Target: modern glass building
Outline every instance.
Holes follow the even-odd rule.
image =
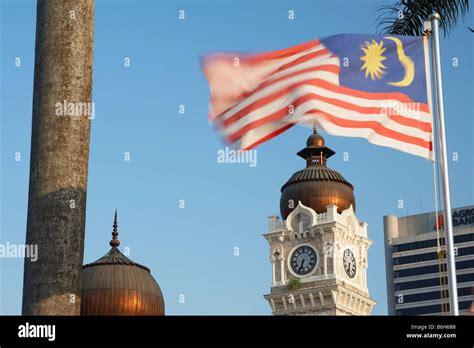
[[[449,298],[447,282],[443,215],[439,216],[437,222],[435,212],[397,218],[392,215],[384,217],[385,250],[388,309],[389,315],[441,315],[449,313]],[[471,313],[474,299],[474,206],[452,209],[457,277],[459,309],[461,315]],[[439,226],[439,239],[436,227]]]

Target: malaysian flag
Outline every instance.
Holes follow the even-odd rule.
[[[241,149],[249,149],[276,136],[296,124],[315,126],[330,134],[344,136],[365,138],[371,143],[396,149],[433,160],[432,141],[432,120],[430,109],[429,59],[426,38],[408,36],[343,34],[312,41],[282,50],[255,54],[215,53],[205,56],[202,61],[202,70],[209,83],[211,92],[209,118],[227,142]]]

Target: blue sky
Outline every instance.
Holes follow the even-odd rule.
[[[97,114],[92,124],[88,189],[85,262],[93,261],[108,252],[114,208],[118,208],[121,246],[130,248],[130,258],[149,267],[163,290],[168,314],[270,314],[270,309],[263,297],[271,287],[271,270],[267,243],[262,235],[267,230],[267,216],[278,212],[281,185],[306,163],[294,154],[302,148],[310,131],[303,127],[295,127],[258,148],[258,165],[217,163],[217,152],[224,146],[207,119],[209,90],[199,67],[199,56],[215,50],[256,51],[280,49],[316,38],[339,33],[374,33],[374,8],[383,1],[96,1],[95,15],[94,77],[93,94]],[[0,0],[1,67],[0,98],[0,220],[0,243],[24,243],[26,227],[33,79],[36,2],[28,0]],[[387,314],[382,216],[389,214],[401,216],[434,210],[432,168],[429,161],[391,149],[375,146],[362,139],[325,136],[327,144],[338,153],[328,161],[329,166],[339,171],[354,185],[359,219],[368,223],[369,238],[375,241],[369,252],[368,286],[371,296],[378,302],[372,314]],[[473,34],[465,28],[474,26],[472,11],[449,37],[441,41],[444,79],[448,153],[458,152],[459,161],[449,161],[453,207],[474,204],[472,179],[474,170],[473,149]],[[21,310],[23,259],[6,258],[0,260],[0,314],[19,314]],[[178,10],[185,10],[185,20],[178,20]],[[295,11],[295,20],[288,20],[288,10]],[[399,199],[405,201],[403,210],[396,207]],[[15,57],[21,57],[21,67],[15,67]],[[124,67],[125,57],[130,57],[131,67]],[[185,105],[185,114],[178,114],[179,105]],[[124,161],[124,152],[130,152],[131,161]],[[343,152],[349,152],[349,161],[343,161]],[[179,199],[185,199],[185,209],[179,207]],[[21,153],[21,161],[15,161],[15,152]],[[240,256],[234,256],[234,247],[239,247]],[[453,58],[458,58],[458,67],[452,66]]]

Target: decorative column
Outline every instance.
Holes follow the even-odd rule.
[[[281,280],[282,284],[284,284],[286,280],[285,273],[284,261],[284,257],[281,255],[279,256],[280,264],[281,276]]]
[[[275,286],[276,282],[275,273],[276,269],[274,268],[276,268],[275,263],[275,259],[274,254],[272,254],[270,260],[271,258],[272,270],[272,286]]]

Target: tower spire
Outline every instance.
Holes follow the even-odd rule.
[[[115,209],[114,219],[112,236],[113,236],[111,241],[110,242],[110,246],[116,248],[120,245],[120,241],[117,239],[118,233],[117,213],[117,209]]]
[[[317,128],[315,124],[313,126],[313,134],[310,135],[306,143],[306,147],[298,152],[297,155],[305,159],[307,163],[307,167],[315,165],[319,165],[326,166],[327,159],[336,153],[331,149],[325,145],[325,140],[321,135],[317,133]]]

